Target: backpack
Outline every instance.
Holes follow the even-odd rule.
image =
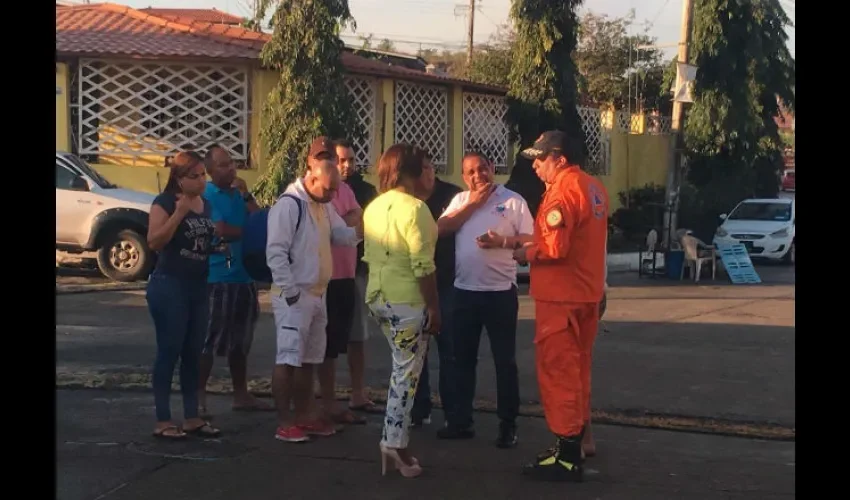
[[[272,275],[266,260],[266,251],[269,207],[249,214],[244,224],[242,237],[243,247],[243,264],[250,277],[256,282],[267,283],[273,283]],[[296,234],[300,227],[303,215],[302,201],[293,195],[285,193],[280,198],[290,198],[295,201],[298,208],[298,217],[295,230]],[[292,261],[291,255],[289,259],[291,265]]]

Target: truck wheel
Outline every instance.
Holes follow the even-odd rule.
[[[127,229],[120,231],[105,238],[97,254],[97,263],[100,270],[105,276],[115,281],[124,282],[131,282],[147,278],[152,261],[152,253],[143,237],[135,231]]]

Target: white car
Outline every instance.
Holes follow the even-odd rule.
[[[111,183],[77,156],[66,152],[56,151],[56,250],[77,254],[88,252],[97,252],[97,264],[103,274],[116,281],[134,281],[146,278],[152,268],[154,257],[146,242],[149,212],[154,196],[150,194],[121,188]]]
[[[741,202],[727,215],[723,213],[720,217],[723,221],[716,231],[713,240],[714,245],[741,243],[746,247],[751,257],[783,261],[789,264],[795,264],[795,228],[796,208],[795,199],[776,198],[774,199],[748,199]]]

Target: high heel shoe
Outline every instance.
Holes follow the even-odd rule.
[[[382,476],[386,475],[388,458],[394,464],[403,477],[408,478],[414,478],[420,475],[422,471],[422,469],[417,459],[413,457],[410,457],[412,465],[406,465],[399,455],[397,450],[380,445],[382,468]]]

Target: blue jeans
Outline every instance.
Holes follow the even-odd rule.
[[[209,319],[208,297],[206,280],[193,280],[155,273],[150,276],[146,297],[150,313],[155,327],[157,347],[156,357],[153,367],[152,382],[154,394],[157,422],[171,421],[170,400],[172,381],[175,366],[180,358],[180,381],[184,410],[184,419],[198,418],[198,399],[200,359]]]
[[[454,286],[438,290],[440,304],[442,324],[440,334],[436,336],[439,364],[439,394],[443,409],[444,417],[447,422],[454,422],[456,413],[455,404],[455,361],[452,328],[452,309],[451,305],[454,293]],[[428,355],[426,354],[412,409],[412,418],[417,421],[430,416],[432,409],[430,379],[428,367]]]

